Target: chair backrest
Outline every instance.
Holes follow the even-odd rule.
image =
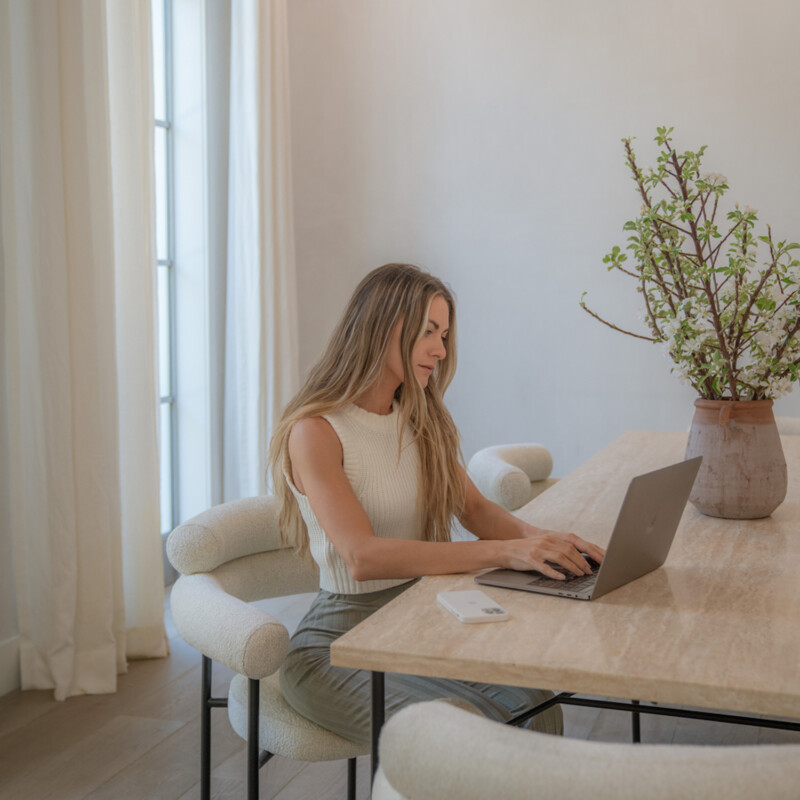
[[[279,511],[277,499],[271,495],[232,501],[212,508],[183,523],[170,534],[167,544],[167,555],[173,566],[183,575],[206,573],[214,577],[226,592],[242,600],[250,601],[318,590],[319,585],[318,570],[311,558],[302,559],[281,541],[278,519]]]
[[[515,510],[526,504],[547,486],[533,487],[537,484],[552,484],[548,480],[553,467],[552,455],[544,446],[537,444],[513,444],[487,447],[474,454],[468,465],[469,474],[480,492],[486,497],[508,510]]]
[[[318,572],[312,560],[303,560],[281,542],[278,521],[278,503],[275,497],[257,497],[230,502],[211,509],[189,520],[171,533],[167,543],[167,553],[171,563],[182,573],[171,590],[171,610],[176,627],[184,640],[206,656],[252,679],[260,679],[275,672],[283,661],[289,645],[288,631],[280,621],[250,603],[255,600],[314,591],[319,588]]]
[[[622,744],[578,740],[511,728],[440,701],[412,705],[395,714],[383,728],[380,745],[381,768],[373,792],[373,800],[477,800],[488,797],[501,797],[505,800],[556,800],[585,796],[598,800],[616,800],[645,797],[649,800],[718,800],[752,800],[759,797],[774,800],[796,800],[800,792],[800,745],[711,746]]]

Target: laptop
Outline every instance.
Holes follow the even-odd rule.
[[[660,567],[666,559],[701,462],[702,455],[633,478],[629,486],[601,565],[588,558],[593,574],[575,576],[559,565],[550,564],[568,577],[563,581],[550,578],[537,571],[518,571],[507,569],[495,569],[477,576],[476,583],[586,600],[595,599]]]

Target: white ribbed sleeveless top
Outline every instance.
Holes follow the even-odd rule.
[[[398,457],[400,415],[396,403],[389,415],[374,414],[351,404],[340,410],[323,416],[333,428],[342,445],[344,470],[358,500],[366,512],[376,536],[386,538],[423,539],[422,517],[418,507],[419,459],[416,444],[411,442],[411,434],[406,429],[402,450]],[[306,496],[299,492],[288,474],[286,479],[296,499],[308,530],[310,551],[319,568],[321,588],[333,593],[360,594],[382,590],[403,584],[411,579],[390,579],[359,581],[353,579],[344,561],[338,553],[317,519]]]

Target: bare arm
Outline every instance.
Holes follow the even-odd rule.
[[[509,540],[527,538],[539,539],[544,552],[563,553],[570,563],[565,563],[561,560],[547,555],[547,560],[559,563],[577,573],[577,567],[584,571],[583,566],[587,562],[579,553],[586,553],[599,563],[605,554],[603,549],[572,534],[538,528],[513,515],[497,504],[492,502],[483,496],[465,472],[464,477],[467,487],[465,508],[459,520],[466,529],[483,540]],[[564,550],[563,544],[570,545]]]
[[[537,537],[512,540],[491,539],[475,542],[428,542],[376,537],[366,514],[355,495],[343,469],[341,443],[328,422],[321,418],[310,418],[294,423],[289,440],[289,452],[295,486],[306,495],[317,518],[348,567],[354,579],[359,581],[393,578],[410,578],[426,575],[464,572],[490,567],[507,567],[517,569],[536,569],[556,579],[564,576],[545,564],[546,560],[554,561],[579,574],[588,571],[580,562],[585,563],[573,545],[563,541],[553,542]]]

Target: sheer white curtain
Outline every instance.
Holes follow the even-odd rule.
[[[166,655],[158,497],[157,386],[155,363],[155,278],[152,209],[152,117],[149,0],[83,0],[31,3],[0,0],[0,180],[5,303],[4,334],[9,441],[7,457],[23,688],[54,688],[56,697],[113,691],[128,658]]]
[[[291,181],[287,11],[286,0],[235,0],[231,5],[229,168],[226,286],[223,453],[223,496],[225,500],[266,493],[267,442],[280,412],[297,388],[297,321]]]

